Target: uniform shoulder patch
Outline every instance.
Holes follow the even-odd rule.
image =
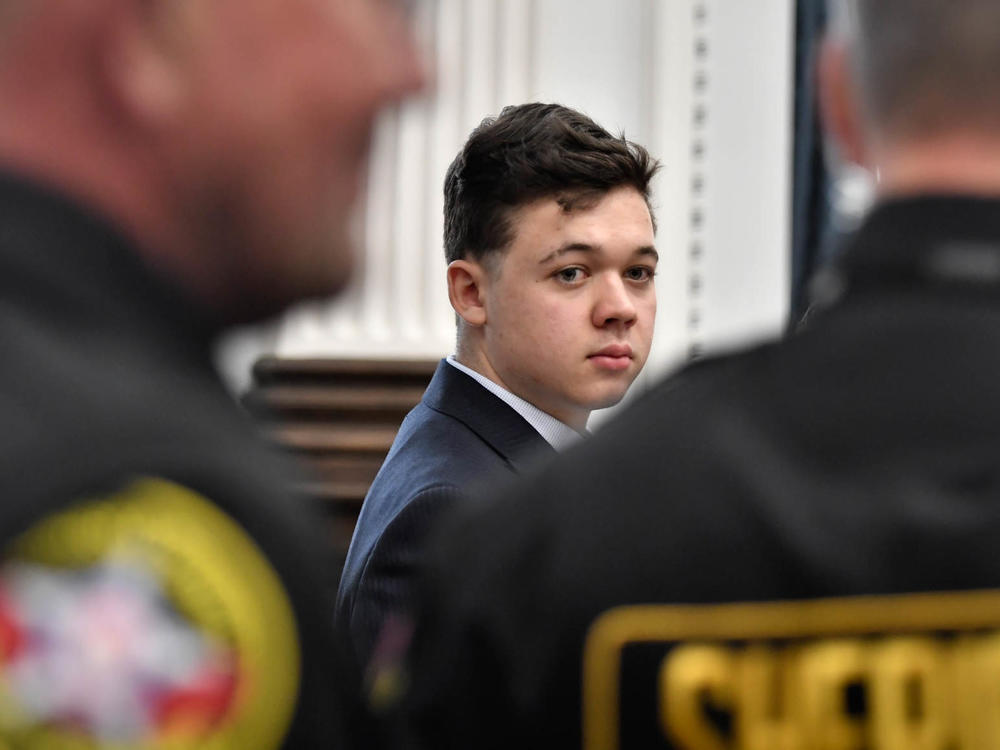
[[[297,697],[301,657],[292,607],[279,577],[255,543],[236,521],[194,491],[161,479],[141,479],[112,495],[84,500],[35,524],[6,548],[0,566],[0,746],[63,748],[270,750],[279,746],[290,725]]]
[[[1000,746],[1000,590],[853,597],[821,600],[708,605],[638,605],[611,609],[593,621],[585,643],[583,667],[583,750],[615,750],[632,747],[696,750],[808,750],[812,748],[875,748],[879,750],[970,750]]]

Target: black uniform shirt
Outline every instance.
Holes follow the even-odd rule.
[[[817,735],[833,746],[861,746],[878,732],[889,733],[883,747],[902,747],[922,730],[958,747],[1000,736],[975,704],[976,680],[941,676],[953,665],[987,665],[997,655],[961,638],[1000,628],[1000,603],[994,593],[975,600],[853,597],[1000,588],[1000,202],[933,195],[879,206],[819,287],[820,302],[804,329],[786,340],[692,365],[655,388],[605,429],[482,511],[457,521],[440,540],[440,557],[427,578],[412,658],[407,713],[411,738],[434,747],[579,747],[582,731],[586,747],[813,747]]]
[[[60,746],[86,738],[120,747],[180,738],[183,747],[258,748],[331,746],[343,728],[336,703],[338,685],[349,678],[338,670],[328,618],[332,608],[328,565],[307,508],[288,497],[284,466],[259,444],[248,421],[221,386],[212,366],[210,343],[218,329],[200,307],[142,263],[128,241],[105,222],[56,193],[6,174],[0,177],[0,536],[4,549],[0,575],[0,737],[17,746]]]

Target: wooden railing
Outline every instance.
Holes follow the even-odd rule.
[[[334,545],[346,551],[364,497],[389,448],[406,413],[418,403],[438,363],[431,361],[346,360],[326,359],[292,359],[264,357],[253,368],[253,385],[242,402],[260,422],[266,438],[301,461],[308,477],[295,488],[309,497],[321,502],[331,523]]]

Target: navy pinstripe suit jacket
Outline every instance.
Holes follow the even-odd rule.
[[[523,472],[542,456],[555,454],[551,447],[516,411],[469,376],[442,360],[420,403],[406,417],[387,456],[366,497],[352,539],[338,593],[336,620],[341,630],[349,633],[361,665],[366,663],[387,614],[407,612],[412,599],[416,573],[422,561],[426,540],[440,517],[456,502],[472,502],[476,486]]]

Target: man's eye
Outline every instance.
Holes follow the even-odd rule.
[[[625,276],[628,280],[642,282],[651,280],[656,273],[653,269],[646,267],[635,267],[627,269]]]
[[[559,270],[556,274],[556,277],[560,282],[571,283],[583,280],[584,273],[583,269],[576,267],[572,267]]]

